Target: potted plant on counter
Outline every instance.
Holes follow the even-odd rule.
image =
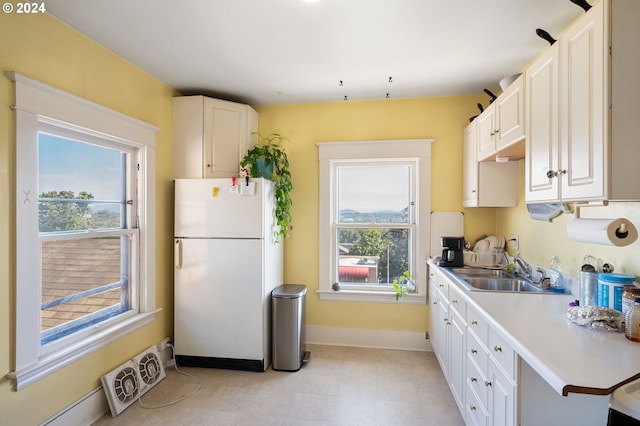
[[[278,227],[276,234],[276,241],[280,242],[280,237],[288,237],[291,229],[292,230],[290,208],[292,204],[290,193],[293,188],[287,155],[282,146],[286,138],[277,133],[272,133],[268,135],[263,135],[258,132],[253,132],[258,138],[259,142],[248,150],[240,164],[241,168],[249,168],[251,177],[263,177],[274,182],[275,208],[274,216],[275,215]]]

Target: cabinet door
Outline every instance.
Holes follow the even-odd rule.
[[[448,328],[450,332],[450,354],[449,383],[451,391],[458,406],[461,413],[465,412],[465,381],[466,357],[465,338],[466,325],[463,319],[459,316],[451,308],[450,313],[450,324]]]
[[[438,299],[436,325],[434,326],[438,329],[436,339],[437,339],[436,346],[439,350],[435,353],[440,364],[444,377],[448,379],[449,375],[450,358],[449,343],[449,325],[450,323],[448,309],[448,304],[439,295]]]
[[[559,145],[558,111],[559,97],[558,89],[559,69],[559,44],[555,43],[536,60],[525,72],[526,108],[527,119],[526,123],[525,198],[526,202],[543,201],[554,201],[559,199],[559,190],[558,179],[554,176],[559,166]]]
[[[433,350],[436,355],[440,350],[438,345],[439,335],[444,324],[439,324],[438,321],[439,314],[437,284],[436,274],[430,271],[429,286],[429,339]]]
[[[606,140],[604,130],[605,100],[604,73],[605,64],[604,33],[604,5],[600,4],[585,14],[562,35],[560,49],[561,71],[560,91],[561,141],[561,197],[566,200],[601,199],[606,196],[604,185],[605,161],[605,146]]]
[[[497,139],[495,146],[496,152],[504,149],[524,139],[525,135],[524,120],[524,113],[523,109],[524,105],[524,84],[523,86],[524,77],[520,76],[499,96],[495,102],[496,115],[495,118],[497,128],[495,130]]]
[[[490,388],[489,401],[490,406],[488,410],[490,418],[489,424],[495,426],[512,426],[517,425],[516,416],[516,395],[517,387],[504,373],[492,359],[489,364],[489,378],[486,386]]]
[[[204,147],[205,177],[228,177],[237,175],[239,170],[239,164],[248,149],[248,144],[251,131],[258,130],[250,128],[257,125],[257,121],[250,116],[250,112],[254,112],[249,106],[237,103],[206,98],[204,109]]]
[[[477,160],[481,161],[495,154],[496,150],[495,143],[495,118],[494,120],[495,112],[495,104],[491,104],[487,109],[474,120],[476,122],[478,134],[477,138],[478,148]]]
[[[478,199],[478,190],[477,186],[478,182],[478,166],[476,153],[477,141],[477,128],[476,123],[471,123],[465,128],[463,142],[463,207],[476,207]]]

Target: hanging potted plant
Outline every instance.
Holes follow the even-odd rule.
[[[243,168],[249,168],[251,177],[263,177],[274,182],[275,208],[274,214],[276,218],[278,229],[276,232],[276,240],[278,243],[281,237],[288,237],[290,229],[292,230],[290,209],[292,202],[290,197],[290,193],[293,188],[287,155],[281,145],[286,139],[278,133],[272,133],[265,136],[257,132],[252,132],[259,138],[259,143],[250,148],[239,165]]]

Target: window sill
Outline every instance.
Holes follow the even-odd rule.
[[[409,294],[400,298],[396,301],[394,292],[371,291],[355,290],[342,290],[338,291],[328,290],[317,290],[317,293],[322,301],[339,301],[358,302],[381,303],[415,304],[426,304],[426,295],[420,294]]]
[[[10,372],[5,376],[14,381],[14,389],[19,390],[73,363],[74,362],[140,328],[149,324],[154,320],[156,315],[162,309],[157,309],[151,312],[136,315],[111,327],[93,335],[77,343],[51,353],[46,355],[41,356],[39,362],[33,364],[18,371]]]

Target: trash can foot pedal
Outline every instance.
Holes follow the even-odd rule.
[[[309,351],[305,351],[302,359],[302,363],[305,364],[310,361],[310,353]]]

